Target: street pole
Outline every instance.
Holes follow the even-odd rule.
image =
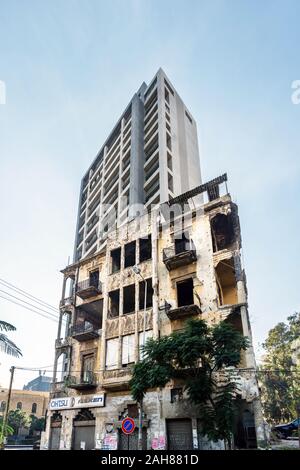
[[[10,377],[10,381],[8,393],[7,402],[3,419],[2,432],[3,437],[5,436],[6,432],[6,428],[8,419],[8,415],[11,397],[12,388],[13,380],[14,376],[15,366],[12,366],[10,369],[11,376]]]
[[[142,450],[143,446],[142,432],[142,428],[143,422],[142,423],[143,417],[143,400],[141,400],[139,406],[139,419],[138,440],[138,450]],[[143,348],[145,345],[145,339],[146,323],[146,319],[147,299],[147,280],[143,278],[143,276],[139,273],[144,282],[145,286],[144,297],[144,302],[143,323]]]

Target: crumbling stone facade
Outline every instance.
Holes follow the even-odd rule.
[[[65,268],[61,307],[61,318],[56,343],[55,370],[61,355],[63,359],[63,373],[55,372],[46,429],[41,448],[84,448],[137,449],[137,431],[127,438],[120,430],[123,417],[131,416],[137,422],[137,405],[132,399],[129,388],[131,366],[140,359],[140,348],[146,338],[169,334],[183,327],[187,317],[202,318],[212,325],[222,320],[228,321],[250,339],[250,347],[242,355],[241,365],[236,373],[241,392],[237,398],[239,405],[234,442],[235,447],[250,447],[263,446],[265,442],[264,424],[260,404],[248,311],[246,279],[241,260],[241,237],[237,207],[227,192],[220,197],[219,182],[214,180],[200,188],[195,194],[189,193],[134,219],[109,233],[102,251]],[[201,424],[195,409],[187,399],[182,384],[170,383],[164,388],[147,392],[143,407],[143,448],[194,449],[224,448],[224,442],[211,443],[201,433]],[[71,297],[66,297],[67,279],[71,279]],[[62,336],[62,318],[67,320],[66,333]],[[207,203],[197,196],[204,193],[209,198]],[[179,215],[184,202],[185,208]]]

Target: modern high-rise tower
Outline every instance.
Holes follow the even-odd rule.
[[[153,205],[164,202],[201,184],[201,177],[196,122],[161,68],[147,87],[144,82],[135,94],[84,176],[81,183],[74,255],[74,262],[94,253],[102,246],[110,228],[124,223],[141,211],[141,206],[147,210]]]

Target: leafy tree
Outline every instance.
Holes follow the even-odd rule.
[[[1,331],[15,331],[16,329],[14,326],[4,321],[0,320],[0,350],[1,350],[5,353],[13,356],[16,357],[22,356],[21,350],[3,333],[1,333]]]
[[[269,331],[267,338],[263,346],[266,352],[263,362],[259,369],[259,375],[261,386],[261,394],[265,415],[274,424],[291,420],[297,417],[297,407],[300,403],[300,368],[293,363],[292,356],[291,342],[300,337],[300,313],[295,313],[287,318],[287,323],[281,322]]]
[[[31,422],[31,418],[23,411],[19,409],[15,409],[17,410],[10,410],[8,414],[8,425],[14,430],[14,434],[18,434],[20,428],[27,428],[29,427]]]
[[[30,421],[30,428],[29,432],[31,436],[35,431],[40,432],[44,430],[45,422],[45,418],[43,417],[39,418],[32,414],[30,416],[31,423]]]
[[[189,399],[198,409],[199,417],[202,423],[202,432],[212,440],[224,439],[230,442],[233,429],[236,404],[235,400],[238,389],[231,368],[236,366],[240,363],[241,351],[247,349],[248,341],[241,333],[225,322],[220,322],[217,326],[209,327],[205,321],[192,319],[186,322],[185,329],[157,339],[149,339],[143,348],[144,359],[134,366],[130,385],[133,398],[141,404],[147,390],[158,387],[162,388],[172,379],[182,380]]]
[[[4,444],[5,437],[10,436],[8,435],[13,435],[14,431],[14,430],[11,426],[7,424],[4,427],[3,418],[1,415],[0,420],[0,448],[3,448]]]

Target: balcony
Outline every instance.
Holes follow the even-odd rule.
[[[98,295],[102,293],[102,284],[99,280],[90,278],[85,280],[84,280],[76,284],[76,293],[80,298],[84,300]]]
[[[116,390],[128,390],[129,388],[129,382],[132,376],[130,368],[126,368],[122,369],[108,370],[104,371],[103,383],[102,385],[104,389],[109,390],[115,391]]]
[[[65,338],[60,338],[55,340],[55,347],[56,349],[65,350],[71,347],[71,338],[69,337]]]
[[[182,306],[172,309],[167,310],[166,313],[170,320],[174,320],[183,319],[187,317],[188,317],[201,314],[201,310],[199,306],[194,304],[190,304],[192,305],[188,305]]]
[[[101,332],[101,330],[91,323],[87,322],[83,322],[85,323],[75,325],[72,329],[72,330],[71,334],[73,338],[80,342],[81,342],[93,339],[98,338]]]
[[[192,240],[183,240],[179,239],[181,240],[176,240],[173,246],[165,248],[163,251],[163,261],[165,265],[169,271],[173,269],[193,263],[197,260],[196,250],[194,244]]]
[[[91,371],[84,371],[82,375],[80,377],[72,376],[68,376],[66,379],[66,386],[73,389],[78,390],[89,390],[93,389],[97,387],[97,382],[95,374]]]

